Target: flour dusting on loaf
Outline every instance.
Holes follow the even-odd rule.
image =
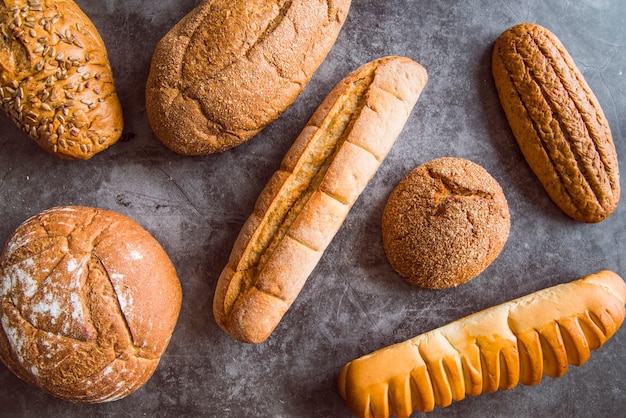
[[[127,396],[143,385],[153,373],[168,344],[179,313],[182,295],[180,284],[173,265],[160,245],[150,234],[129,218],[111,211],[84,207],[61,207],[48,210],[24,222],[8,240],[0,259],[0,359],[20,378],[60,398],[74,402],[103,402]]]

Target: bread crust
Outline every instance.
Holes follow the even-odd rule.
[[[414,409],[424,412],[432,411],[436,406],[445,407],[466,397],[513,388],[519,384],[538,385],[544,375],[557,378],[566,372],[569,364],[580,366],[590,357],[590,351],[599,348],[619,329],[626,315],[626,284],[617,274],[605,270],[572,282],[551,287],[482,311],[400,343],[386,347],[348,363],[341,370],[338,381],[339,392],[355,415],[361,417],[408,417]]]
[[[59,398],[73,402],[94,403],[116,400],[133,393],[148,380],[156,368],[169,342],[181,307],[182,291],[175,269],[164,250],[150,234],[129,218],[111,211],[84,207],[73,206],[50,209],[24,222],[8,240],[0,257],[0,360],[21,379]]]
[[[347,16],[351,0],[327,2],[299,0],[279,1],[204,0],[168,32],[158,44],[152,60],[146,91],[147,115],[156,136],[170,149],[183,155],[201,155],[224,151],[240,144],[254,136],[286,110],[301,92],[332,47]]]
[[[328,245],[342,224],[350,209],[385,157],[402,129],[427,80],[426,69],[405,57],[386,57],[365,64],[350,74],[334,88],[313,115],[284,158],[279,169],[272,177],[258,199],[253,212],[242,228],[231,253],[228,263],[219,277],[214,299],[214,315],[218,324],[233,337],[244,342],[259,343],[268,338],[298,294]]]
[[[0,95],[2,108],[24,132],[46,151],[61,158],[86,160],[117,142],[123,131],[123,118],[121,106],[115,90],[112,72],[104,43],[94,25],[72,0],[39,0],[35,2],[24,0],[13,0],[0,3]]]
[[[541,26],[527,23],[514,26],[503,33],[495,42],[492,59],[492,70],[501,103],[513,133],[527,162],[551,198],[567,215],[582,222],[595,223],[606,219],[618,205],[620,193],[618,160],[610,129],[599,102],[593,93],[567,51],[555,35]]]
[[[507,201],[499,184],[484,168],[468,160],[451,157],[445,157],[426,162],[409,172],[392,191],[384,210],[382,220],[382,236],[385,252],[392,267],[409,283],[427,288],[440,289],[457,286],[474,278],[492,263],[501,252],[509,236],[510,216]]]

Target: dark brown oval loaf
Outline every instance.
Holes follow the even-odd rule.
[[[277,118],[296,99],[333,46],[349,10],[350,0],[327,2],[301,0],[281,1],[204,0],[164,36],[155,50],[147,83],[146,100],[148,118],[156,136],[173,151],[187,155],[200,155],[224,151],[248,140]]]
[[[174,266],[158,242],[144,229],[128,217],[106,210],[73,206],[53,208],[25,221],[9,238],[0,257],[0,360],[20,378],[58,397],[69,401],[91,403],[116,400],[131,394],[145,383],[155,370],[170,340],[181,307],[182,291]]]
[[[88,159],[116,142],[120,138],[123,127],[122,109],[115,91],[113,77],[104,43],[92,22],[72,0],[22,0],[0,3],[0,97],[2,109],[12,118],[14,122],[46,151],[64,159]]]
[[[543,27],[533,24],[520,24],[505,31],[495,42],[492,59],[492,70],[501,103],[514,135],[526,160],[553,201],[569,216],[580,221],[592,223],[602,221],[612,213],[618,204],[620,192],[618,162],[609,126],[600,105],[570,56],[556,36]]]

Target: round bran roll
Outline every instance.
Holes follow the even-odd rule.
[[[383,214],[382,231],[384,249],[393,268],[408,282],[422,287],[438,289],[453,287],[466,282],[478,275],[499,255],[507,240],[510,228],[510,216],[507,203],[501,187],[489,173],[477,164],[461,158],[440,158],[428,162],[416,168],[403,178],[390,195]]]
[[[170,340],[181,307],[182,291],[174,266],[158,242],[144,229],[128,217],[106,210],[75,206],[50,209],[24,222],[9,238],[0,257],[0,360],[20,378],[59,398],[74,402],[94,403],[116,400],[129,395],[143,385],[154,372]]]

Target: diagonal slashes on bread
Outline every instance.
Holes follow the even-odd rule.
[[[147,116],[157,137],[173,151],[186,155],[200,155],[224,151],[248,140],[283,113],[305,87],[334,44],[348,14],[351,0],[343,0],[328,2],[297,0],[256,0],[252,1],[230,0],[204,0],[172,28],[159,42],[153,56],[146,89]]]
[[[219,325],[235,338],[248,342],[262,342],[269,336],[296,297],[327,246],[341,226],[351,207],[376,171],[401,131],[427,80],[427,75],[422,66],[405,57],[386,57],[365,64],[341,81],[318,108],[283,159],[280,169],[273,175],[259,197],[253,212],[243,227],[235,243],[228,263],[219,278],[214,301],[214,315]]]
[[[626,283],[615,273],[605,270],[568,283],[551,287],[482,311],[400,343],[386,347],[348,363],[341,370],[338,384],[340,394],[357,417],[409,416],[413,410],[428,412],[438,406],[445,407],[466,397],[513,388],[519,384],[534,385],[540,383],[543,375],[558,377],[566,373],[569,364],[580,366],[590,357],[590,351],[599,348],[620,328],[626,314]]]

